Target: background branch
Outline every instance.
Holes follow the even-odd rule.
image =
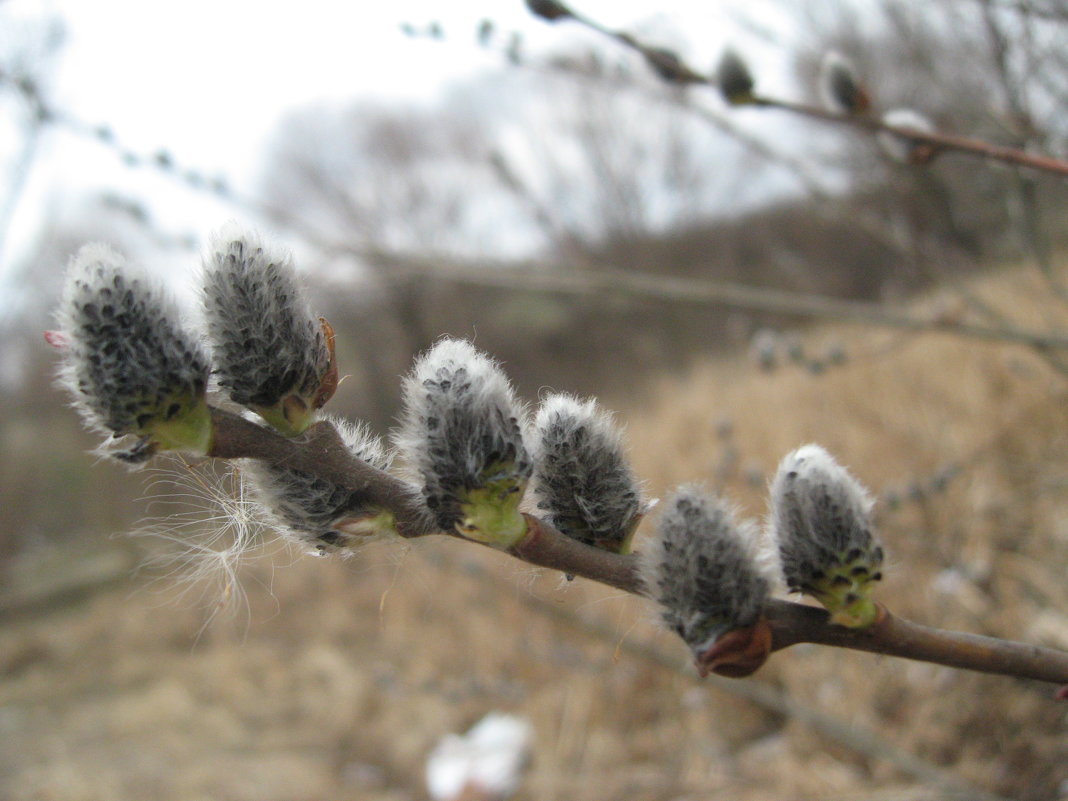
[[[929,145],[936,151],[955,151],[1062,176],[1068,178],[1068,162],[1048,156],[1030,153],[1016,148],[995,145],[966,137],[917,130],[889,125],[874,117],[862,115],[845,115],[817,107],[757,95],[749,102],[756,106],[777,108],[811,118],[837,124],[851,126],[877,133],[883,131]],[[560,4],[552,3],[563,12],[552,18],[569,18],[640,53],[654,71],[669,83],[714,85],[716,81],[687,65],[679,55],[672,51],[647,45],[626,32],[613,30]]]
[[[974,339],[1017,343],[1043,349],[1068,349],[1068,334],[1033,331],[1008,324],[991,326],[967,323],[945,317],[922,318],[889,309],[879,304],[732,283],[644,273],[618,269],[578,270],[562,267],[543,269],[534,264],[502,264],[493,270],[484,262],[477,265],[453,259],[409,256],[381,253],[377,257],[394,269],[461,283],[598,296],[610,293],[703,305],[716,305],[814,318],[839,320],[913,331],[936,331]]]

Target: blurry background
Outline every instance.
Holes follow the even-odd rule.
[[[0,9],[0,450],[0,799],[424,799],[423,764],[437,741],[498,709],[531,721],[533,754],[516,799],[801,799],[1068,798],[1068,719],[1043,686],[810,647],[781,653],[752,681],[697,681],[676,639],[655,631],[643,604],[450,541],[370,548],[348,561],[315,560],[286,550],[268,537],[247,564],[226,559],[204,495],[237,490],[209,466],[134,473],[86,454],[95,444],[52,385],[53,357],[43,340],[67,258],[85,240],[107,240],[164,275],[193,310],[195,270],[205,238],[230,218],[245,221],[294,248],[316,306],[335,326],[344,380],[330,408],[388,431],[410,358],[444,333],[466,336],[499,359],[532,403],[545,388],[597,395],[627,425],[635,465],[654,497],[681,481],[702,480],[729,493],[750,517],[763,515],[763,486],[783,453],[810,439],[823,443],[880,496],[879,521],[891,560],[883,596],[896,611],[925,623],[1068,648],[1068,436],[1064,352],[657,298],[625,288],[577,295],[535,285],[540,272],[619,270],[879,303],[921,318],[1062,333],[1068,329],[1064,180],[947,154],[925,169],[889,162],[869,137],[766,110],[726,108],[712,90],[662,85],[636,55],[567,21],[551,26],[528,15],[521,1],[336,5],[312,0],[284,13],[235,0],[162,9],[154,4],[4,1]],[[765,93],[811,101],[821,55],[834,48],[852,60],[882,109],[914,107],[947,132],[1068,157],[1067,6],[1061,0],[701,4],[586,1],[575,8],[710,70],[726,45],[743,52]]]

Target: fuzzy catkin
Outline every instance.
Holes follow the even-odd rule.
[[[266,248],[257,237],[231,226],[213,238],[204,271],[203,294],[208,329],[219,382],[235,403],[252,408],[274,407],[287,395],[294,394],[306,399],[314,396],[328,370],[330,357],[320,323],[311,313],[295,274],[291,257],[286,251]]]
[[[664,625],[677,633],[696,654],[705,650],[723,633],[754,624],[761,613],[769,593],[769,583],[759,569],[755,552],[756,528],[750,524],[736,522],[728,504],[698,486],[684,484],[664,504],[654,539],[639,551],[643,581],[651,598],[657,602]]]
[[[924,163],[932,157],[935,151],[930,143],[886,130],[878,132],[877,141],[885,154],[895,161],[905,164]],[[934,133],[936,128],[929,118],[914,109],[906,108],[897,108],[886,112],[882,118],[883,124],[902,129],[910,129],[922,134]]]
[[[831,51],[825,54],[821,63],[818,83],[821,98],[825,107],[830,111],[842,114],[857,114],[867,110],[871,104],[867,94],[861,85],[852,64],[839,53]]]
[[[747,103],[752,101],[755,84],[754,79],[745,61],[735,50],[728,48],[723,53],[717,68],[716,75],[717,85],[724,100],[731,104]]]
[[[532,451],[534,463],[533,485],[538,499],[538,508],[546,512],[549,522],[563,534],[587,544],[615,551],[625,550],[642,506],[641,491],[626,460],[621,432],[607,413],[599,409],[593,399],[582,401],[566,394],[552,394],[544,400],[535,418]]]
[[[116,251],[100,243],[82,246],[71,262],[56,320],[63,340],[60,382],[74,397],[76,406],[90,427],[117,435],[142,434],[153,424],[170,422],[203,401],[210,370],[209,359],[194,336],[182,329],[176,303],[142,270],[131,267]]]
[[[490,481],[502,480],[521,488],[529,478],[533,467],[524,439],[525,409],[516,399],[510,383],[497,364],[466,341],[444,338],[418,359],[403,383],[403,410],[400,427],[395,434],[395,445],[422,482],[423,500],[437,528],[452,531],[464,516],[462,506],[468,491],[484,487]]]
[[[564,4],[555,0],[526,0],[526,4],[529,10],[534,14],[548,21],[553,22],[568,17],[573,16],[573,12]]]
[[[885,556],[874,535],[871,518],[872,499],[863,486],[822,447],[810,444],[793,451],[783,459],[771,484],[770,501],[770,521],[777,544],[784,578],[791,592],[813,592],[836,570],[848,567],[867,571],[861,578],[876,580],[880,578],[878,570]]]
[[[242,469],[259,501],[273,516],[281,533],[289,538],[314,547],[321,552],[333,551],[356,544],[353,537],[334,525],[343,518],[373,517],[383,511],[370,505],[363,494],[302,471],[260,461],[249,461]],[[351,455],[381,470],[388,470],[392,460],[381,439],[373,434],[365,424],[352,422],[328,416],[327,421],[334,426]]]

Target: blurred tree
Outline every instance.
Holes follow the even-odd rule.
[[[85,460],[84,452],[98,443],[82,429],[54,386],[55,358],[42,333],[53,327],[52,310],[56,307],[66,265],[72,253],[87,241],[108,241],[134,259],[158,253],[154,231],[146,220],[130,218],[128,206],[116,209],[112,198],[91,198],[65,202],[54,197],[46,222],[19,260],[9,268],[8,281],[17,291],[8,295],[0,322],[0,338],[5,343],[0,355],[0,399],[6,412],[0,425],[0,500],[4,513],[0,529],[0,559],[27,544],[58,541],[77,536],[87,528],[124,530],[138,514],[136,500],[142,492],[141,481],[130,481],[128,470],[114,464],[100,471]]]
[[[660,302],[600,297],[596,305],[577,299],[454,285],[404,271],[405,258],[426,262],[438,257],[500,261],[534,256],[578,268],[619,263],[618,256],[640,242],[644,267],[669,273],[684,269],[670,255],[672,244],[656,249],[650,244],[775,193],[785,183],[723,131],[708,125],[678,97],[665,98],[654,77],[590,52],[554,57],[536,68],[505,71],[457,85],[441,105],[418,108],[363,103],[346,109],[313,108],[295,113],[280,128],[264,171],[263,197],[275,219],[311,232],[335,278],[359,282],[359,290],[328,309],[342,336],[358,336],[362,363],[355,368],[372,394],[388,387],[364,414],[388,420],[396,401],[392,381],[412,356],[442,333],[472,334],[514,366],[520,383],[543,362],[571,389],[593,391],[624,379],[615,365],[626,359],[634,370],[675,364],[723,328],[707,325],[707,315]],[[696,255],[702,270],[711,267],[708,251]]]
[[[49,83],[65,38],[65,30],[60,18],[48,16],[39,18],[18,19],[0,30],[0,107],[2,124],[11,129],[10,152],[0,155],[3,161],[0,167],[6,174],[5,186],[0,193],[0,266],[4,265],[9,249],[9,234],[23,192],[35,160],[42,132],[49,121],[49,113],[42,94]]]
[[[893,108],[913,108],[931,119],[940,130],[967,135],[1003,145],[1064,156],[1068,95],[1061,84],[1047,78],[1064,70],[1063,38],[1068,22],[1062,10],[1041,3],[996,1],[903,3],[886,0],[861,5],[841,0],[821,5],[787,6],[798,22],[795,61],[799,78],[813,100],[820,62],[828,51],[841,52],[852,62],[874,96],[877,114]],[[887,161],[867,139],[846,131],[819,153],[823,161],[847,172],[858,205],[875,209],[908,237],[919,270],[981,257],[1023,253],[1037,259],[1048,272],[1048,242],[1053,220],[1068,199],[1063,181],[1055,177],[1015,170],[977,170],[971,159],[943,158],[925,170],[902,167]]]

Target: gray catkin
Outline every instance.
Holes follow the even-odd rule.
[[[705,650],[721,635],[731,630],[754,624],[760,615],[769,593],[769,583],[759,569],[755,552],[756,529],[752,525],[735,521],[732,511],[725,502],[697,485],[683,485],[665,501],[654,538],[638,551],[643,579],[649,596],[657,602],[664,625],[678,634],[695,653]]]
[[[167,420],[184,410],[183,402],[203,397],[210,371],[210,361],[194,335],[183,330],[176,304],[144,271],[130,267],[120,255],[105,244],[85,244],[71,261],[56,319],[64,342],[58,380],[73,395],[77,409],[92,428],[118,435],[136,433],[155,418]]]
[[[730,103],[744,102],[751,99],[755,85],[753,77],[745,61],[735,50],[728,48],[723,53],[717,68],[716,75],[717,84],[723,98]]]
[[[877,142],[888,157],[900,163],[908,164],[914,161],[918,153],[925,146],[922,142],[913,138],[884,130],[877,135]],[[909,108],[897,108],[887,111],[882,118],[883,124],[897,128],[914,130],[919,133],[935,134],[936,128],[930,119],[919,112]]]
[[[402,386],[403,408],[400,426],[394,436],[396,447],[421,484],[423,499],[435,525],[442,530],[452,530],[463,517],[461,507],[463,491],[483,487],[489,469],[497,467],[524,484],[531,474],[532,464],[524,437],[526,409],[517,400],[510,383],[497,363],[463,340],[444,338],[417,360]]]
[[[297,279],[290,255],[283,250],[267,248],[252,234],[231,225],[214,237],[204,266],[203,296],[208,332],[219,382],[234,402],[247,407],[272,407],[290,393],[308,398],[316,392],[329,366],[329,355],[319,321],[311,312]]]
[[[565,394],[552,394],[543,401],[535,419],[532,450],[534,462],[533,486],[538,500],[538,508],[545,512],[550,523],[564,534],[587,544],[615,549],[629,536],[642,506],[641,491],[626,459],[621,432],[608,414],[599,409],[593,399],[583,401]]]
[[[820,95],[824,105],[830,111],[842,114],[854,114],[864,110],[867,104],[867,99],[856,75],[854,68],[839,52],[828,51],[821,62],[818,82]]]
[[[863,558],[873,574],[883,561],[883,552],[874,535],[871,517],[872,499],[862,485],[818,445],[810,444],[793,451],[783,459],[771,484],[770,499],[770,522],[774,538],[777,543],[784,578],[791,591],[807,591],[823,578],[829,569]]]

